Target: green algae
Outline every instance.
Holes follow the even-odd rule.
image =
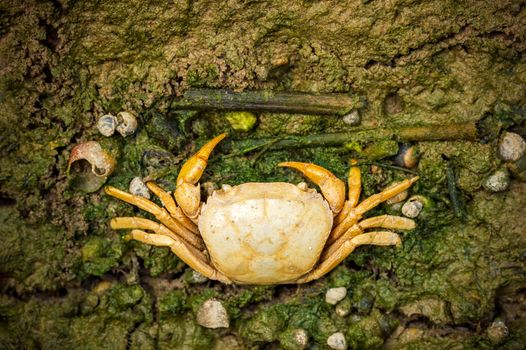
[[[230,112],[225,115],[225,117],[230,124],[233,130],[237,131],[246,132],[250,131],[254,126],[256,124],[257,120],[256,116],[252,113],[248,112]]]
[[[307,331],[311,348],[324,348],[329,335],[340,330],[353,348],[377,348],[390,341],[391,348],[493,348],[484,331],[495,316],[504,317],[511,332],[499,347],[510,350],[524,345],[524,313],[512,318],[509,310],[518,307],[524,286],[524,213],[526,192],[520,172],[496,158],[495,141],[502,130],[513,129],[524,135],[525,105],[524,8],[512,2],[465,5],[448,1],[404,4],[393,2],[292,3],[288,2],[232,4],[178,1],[169,4],[129,2],[46,3],[29,1],[0,7],[0,57],[5,64],[0,81],[0,279],[0,344],[6,348],[206,349],[220,346],[294,348],[292,333],[299,328]],[[153,176],[165,190],[173,191],[180,164],[206,140],[230,128],[216,112],[185,113],[170,111],[168,100],[191,86],[257,90],[358,93],[366,102],[360,112],[364,128],[477,122],[485,143],[421,141],[415,144],[422,156],[416,171],[420,178],[411,191],[434,201],[417,219],[418,229],[402,234],[402,248],[361,247],[326,277],[305,286],[257,287],[223,286],[214,282],[191,284],[184,278],[189,269],[168,250],[120,240],[120,233],[109,230],[108,219],[117,216],[151,216],[100,193],[84,194],[69,186],[65,171],[70,150],[77,143],[92,140],[110,144],[118,159],[118,167],[107,183],[125,190],[134,176]],[[292,171],[275,167],[282,160],[317,162],[345,180],[349,157],[383,158],[388,164],[398,145],[392,141],[358,144],[353,154],[332,148],[254,151],[232,157],[226,145],[214,152],[202,181],[217,185],[259,181],[301,182],[304,178]],[[347,131],[351,128],[337,117],[262,113],[258,115],[258,125],[246,134],[231,134],[231,139],[277,138]],[[130,109],[139,114],[140,126],[135,136],[104,139],[94,127],[98,115]],[[233,325],[229,330],[209,330],[196,325],[195,315],[202,302],[215,296],[225,304]],[[362,164],[364,198],[407,176],[398,169]],[[503,166],[511,167],[513,179],[509,190],[495,195],[480,187],[485,176]],[[447,186],[447,165],[455,166],[457,195],[465,204],[465,223],[455,218]],[[340,303],[351,313],[341,317],[323,299],[327,287],[346,286],[349,296]],[[367,215],[400,214],[396,209],[382,205]],[[518,286],[513,298],[502,291],[512,283]],[[92,287],[99,281],[113,281],[104,291]],[[416,318],[421,321],[421,335],[410,323]],[[514,300],[508,308],[501,298],[502,294]],[[397,323],[406,337],[395,338]],[[442,334],[432,333],[435,326],[447,330]]]
[[[86,273],[91,275],[100,276],[117,266],[122,256],[123,245],[121,240],[117,240],[111,241],[104,238],[95,236],[87,240],[85,244],[80,248],[83,263],[83,267]]]

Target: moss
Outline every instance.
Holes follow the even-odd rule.
[[[305,348],[306,347],[301,344],[300,345],[295,337],[297,333],[298,329],[287,329],[279,335],[279,343],[281,347],[282,348],[286,350],[300,350]]]
[[[92,237],[85,242],[81,249],[84,271],[88,274],[97,276],[101,276],[112,268],[117,266],[123,254],[123,245],[120,239],[112,240],[108,240],[107,238],[97,237]]]
[[[356,141],[346,144],[345,148],[356,152],[359,157],[361,157],[372,160],[377,160],[396,155],[398,152],[399,147],[397,142],[393,140],[380,140],[380,141],[370,144],[364,148]]]
[[[133,250],[143,261],[144,267],[148,269],[150,276],[155,277],[159,276],[164,273],[172,272],[173,273],[182,271],[186,266],[173,254],[169,248],[162,248],[153,247],[140,243],[132,243],[134,247]]]
[[[227,311],[230,318],[234,319],[238,318],[242,316],[244,308],[251,304],[260,302],[268,300],[272,300],[272,295],[273,291],[272,287],[266,286],[253,286],[249,287],[245,287],[232,294],[225,302]]]
[[[288,308],[284,305],[274,305],[267,308],[259,310],[256,314],[241,324],[239,330],[241,335],[248,340],[254,342],[271,342],[277,339],[278,335],[287,323],[288,315]]]
[[[225,117],[230,124],[233,130],[237,131],[246,132],[250,131],[255,125],[257,121],[256,117],[253,113],[247,112],[230,112],[225,115]]]
[[[330,287],[334,288],[341,287],[346,287],[350,286],[352,279],[352,273],[353,273],[350,269],[343,265],[339,265],[341,266],[338,266],[330,273],[329,277],[330,281],[329,283]]]
[[[397,324],[395,320],[383,315],[375,309],[371,315],[351,324],[347,331],[346,337],[349,341],[349,345],[353,348],[368,349],[376,349],[381,347],[387,335],[390,334]]]
[[[5,62],[0,79],[0,273],[0,343],[8,348],[204,348],[235,345],[260,347],[289,346],[293,329],[302,328],[309,332],[312,348],[323,348],[331,331],[344,331],[352,347],[378,348],[393,330],[390,313],[408,321],[400,312],[403,305],[425,306],[425,316],[446,328],[443,337],[424,329],[420,337],[400,348],[488,348],[488,340],[473,330],[485,325],[494,314],[509,312],[499,304],[502,286],[512,282],[524,287],[524,186],[517,170],[508,191],[492,194],[480,189],[481,179],[503,165],[494,155],[495,141],[502,129],[523,132],[526,107],[524,96],[523,8],[512,1],[470,4],[436,1],[402,6],[395,2],[290,3],[285,1],[224,4],[211,1],[196,2],[144,3],[139,1],[37,2],[29,0],[0,7],[0,59]],[[185,266],[166,249],[124,243],[106,224],[114,216],[150,215],[101,193],[82,194],[67,185],[66,162],[73,145],[92,139],[108,144],[118,159],[118,167],[107,183],[126,189],[132,177],[153,175],[162,186],[172,192],[181,162],[207,139],[229,129],[218,113],[174,113],[168,106],[191,85],[227,89],[350,93],[362,97],[361,127],[440,125],[469,121],[479,122],[481,142],[417,142],[422,155],[417,170],[420,178],[411,191],[432,199],[434,205],[417,218],[418,229],[402,234],[403,246],[399,249],[380,247],[360,247],[327,277],[303,286],[238,287],[209,282],[187,286],[182,277]],[[392,142],[369,144],[358,131],[352,153],[342,149],[319,148],[284,151],[255,150],[238,157],[225,140],[212,157],[201,181],[236,184],[251,181],[305,181],[295,171],[275,168],[279,161],[292,160],[320,163],[345,181],[349,158],[366,151],[388,163],[397,145]],[[261,113],[257,125],[245,134],[231,135],[231,139],[272,138],[355,130],[336,117]],[[135,110],[141,123],[137,133],[129,138],[103,138],[93,125],[101,114],[123,110]],[[195,324],[195,313],[203,301],[213,296],[223,300],[239,331],[207,330]],[[398,170],[362,165],[364,198],[405,176]],[[351,315],[342,318],[322,300],[327,286],[346,286],[350,292]],[[454,216],[447,190],[447,166],[456,168],[456,187],[467,213],[464,223]],[[140,286],[115,283],[105,291],[88,291],[99,278],[120,282],[123,273],[135,275]],[[501,348],[519,348],[524,342],[523,322],[510,323],[510,338]],[[380,205],[366,215],[381,215],[391,210]],[[437,300],[444,308],[429,307],[429,300]],[[460,326],[467,326],[462,335],[454,331]]]
[[[68,281],[74,279],[74,274],[78,261],[78,257],[75,252],[68,252],[67,248],[69,244],[67,235],[61,228],[49,224],[27,225],[20,217],[14,206],[2,206],[0,210],[0,221],[4,224],[0,225],[0,244],[3,248],[0,252],[0,258],[2,262],[0,270],[8,278],[2,289],[13,288],[21,293],[32,290],[55,290]]]
[[[185,309],[186,305],[186,300],[187,296],[183,291],[178,290],[174,291],[170,291],[160,298],[158,308],[161,315],[166,314],[179,314]]]
[[[204,350],[212,348],[212,347],[215,342],[215,338],[213,332],[197,325],[194,321],[192,317],[186,316],[182,316],[177,318],[166,319],[159,325],[157,346],[162,348],[179,349],[195,349]]]

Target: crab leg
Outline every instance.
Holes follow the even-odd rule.
[[[163,225],[153,221],[144,218],[138,217],[117,217],[110,220],[110,227],[115,230],[124,229],[140,229],[149,230],[153,231],[157,233],[166,235],[175,239],[183,239],[190,244],[195,248],[200,250],[204,248],[203,242],[198,236],[194,235],[190,235],[183,233],[171,230],[167,227]]]
[[[388,231],[374,231],[361,234],[344,242],[340,247],[324,260],[312,271],[303,277],[297,280],[297,283],[305,283],[323,276],[329,272],[354,251],[355,248],[362,245],[373,245],[386,246],[395,245],[399,246],[401,243],[400,237],[396,233]]]
[[[199,181],[207,165],[208,158],[215,147],[222,139],[226,137],[226,133],[223,133],[208,142],[195,154],[185,162],[180,171],[177,180],[175,194],[175,198],[178,204],[186,215],[188,217],[195,222],[198,215],[201,202],[200,201],[200,186],[195,184]]]
[[[161,201],[163,205],[174,218],[195,234],[199,234],[198,228],[183,212],[176,204],[174,198],[170,194],[170,193],[165,191],[154,182],[147,182],[146,185],[149,189],[153,193],[158,196]]]
[[[354,158],[351,162],[351,166],[349,170],[348,181],[348,200],[344,204],[344,206],[340,213],[336,216],[335,220],[335,224],[338,224],[344,220],[348,215],[351,209],[355,207],[358,204],[361,192],[361,175],[360,168],[356,166],[357,162]]]
[[[277,165],[280,166],[293,168],[299,171],[317,185],[319,186],[325,199],[326,199],[334,215],[337,215],[342,209],[345,199],[345,183],[336,177],[336,176],[326,169],[320,166],[311,163],[291,162],[282,162]]]
[[[334,253],[344,242],[357,236],[364,233],[363,230],[371,228],[382,228],[402,230],[409,230],[413,229],[417,226],[413,220],[406,218],[397,216],[385,215],[373,217],[364,220],[354,225],[350,228],[341,236],[337,240],[333,242],[328,241],[326,247],[327,247],[322,254],[321,259],[323,260]]]
[[[343,234],[352,226],[360,220],[363,214],[385,201],[409,188],[412,184],[418,180],[418,176],[405,180],[378,193],[367,198],[354,208],[350,210],[349,214],[334,228],[329,237],[328,241],[333,242],[339,238]]]
[[[142,209],[154,215],[159,221],[170,229],[189,241],[198,240],[199,242],[199,247],[204,246],[199,236],[194,233],[170,216],[166,209],[161,208],[154,203],[147,199],[139,196],[136,196],[111,186],[105,187],[105,192],[110,195]]]
[[[210,279],[220,281],[227,284],[232,283],[230,279],[229,279],[207,263],[203,255],[195,249],[188,245],[183,241],[173,237],[162,234],[150,234],[141,230],[132,230],[126,239],[133,239],[148,244],[158,246],[165,246],[170,248],[173,253],[189,266],[196,271]]]

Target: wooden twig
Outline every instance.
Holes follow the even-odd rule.
[[[400,142],[431,141],[463,140],[472,141],[477,140],[477,131],[475,123],[468,122],[441,126],[432,125],[413,127],[379,128],[358,130],[351,132],[330,133],[300,136],[290,136],[279,140],[269,146],[268,150],[275,150],[314,147],[340,147],[351,142],[356,142],[362,144],[383,140],[394,140]],[[251,139],[232,141],[227,146],[231,151],[239,155],[264,146],[276,139],[272,138],[261,138],[259,139]]]
[[[360,98],[349,93],[317,94],[311,94],[295,92],[254,91],[234,92],[229,90],[217,89],[197,89],[193,88],[188,90],[181,98],[174,100],[171,104],[171,108],[182,110],[214,110],[237,111],[262,111],[324,115],[344,115],[355,109],[360,108],[364,105]]]
[[[455,216],[463,220],[465,219],[465,214],[461,200],[459,196],[458,190],[456,186],[456,175],[454,169],[449,161],[447,164],[447,179],[448,191],[451,202]]]

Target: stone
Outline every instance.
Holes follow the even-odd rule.
[[[209,328],[229,328],[229,318],[226,310],[220,301],[213,299],[207,299],[202,305],[198,311],[197,316],[197,320],[198,324],[204,327]]]

